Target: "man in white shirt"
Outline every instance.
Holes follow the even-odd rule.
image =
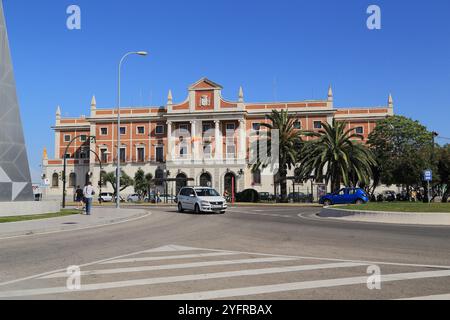
[[[84,187],[83,194],[85,199],[86,205],[86,213],[87,215],[91,215],[91,211],[93,199],[95,192],[91,182],[90,182]]]

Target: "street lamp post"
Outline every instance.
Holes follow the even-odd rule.
[[[133,55],[147,56],[149,54],[144,51],[140,51],[136,52],[129,52],[124,55],[121,59],[119,63],[118,74],[118,125],[117,132],[118,136],[117,153],[117,158],[116,181],[116,207],[120,209],[120,185],[121,171],[120,166],[121,134],[120,130],[121,120],[121,113],[120,115],[121,109],[121,68],[124,61],[128,56]]]

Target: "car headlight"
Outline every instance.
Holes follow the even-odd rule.
[[[203,206],[210,206],[210,203],[206,201],[202,201],[201,204]]]

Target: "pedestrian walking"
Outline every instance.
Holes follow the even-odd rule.
[[[156,198],[156,200],[157,204],[161,202],[162,202],[161,199],[161,195],[160,191],[157,191]]]
[[[80,186],[77,186],[75,193],[75,198],[77,205],[77,210],[79,210],[83,209],[84,205],[84,201],[83,203],[84,198],[83,189],[82,190]]]
[[[91,215],[92,206],[93,198],[94,194],[95,196],[95,192],[91,182],[89,182],[85,187],[83,191],[83,195],[85,200],[86,206],[86,215]]]

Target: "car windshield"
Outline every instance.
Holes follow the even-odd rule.
[[[220,196],[218,192],[216,190],[212,189],[196,189],[197,196],[202,197],[215,197]]]

